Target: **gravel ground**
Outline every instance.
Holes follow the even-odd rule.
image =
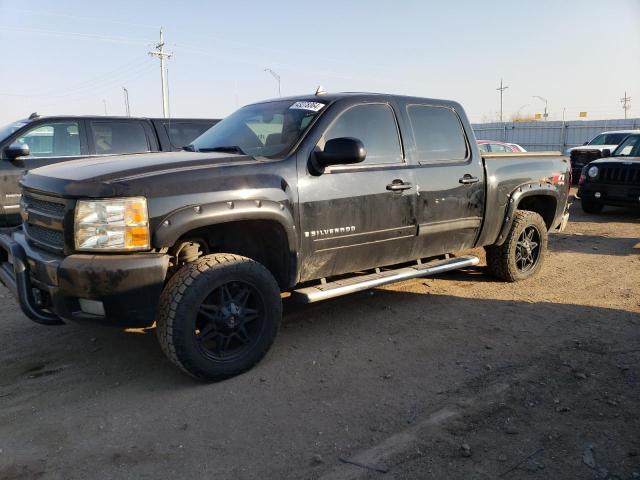
[[[572,220],[565,233],[551,236],[548,262],[539,276],[518,284],[503,284],[486,275],[482,266],[434,278],[420,279],[309,306],[286,304],[283,330],[265,361],[244,375],[218,384],[200,384],[181,374],[164,359],[150,330],[125,331],[94,325],[44,327],[31,323],[19,312],[11,295],[0,287],[0,479],[135,479],[154,478],[277,479],[417,478],[452,479],[626,479],[640,478],[640,223],[638,213],[612,208],[597,216],[582,215],[578,203],[572,207]]]

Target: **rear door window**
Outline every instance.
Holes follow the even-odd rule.
[[[141,122],[132,121],[106,120],[90,121],[90,128],[91,134],[95,148],[95,154],[100,155],[134,153],[149,152],[150,148],[144,127]]]
[[[417,161],[422,162],[432,162],[449,161],[453,162],[464,161],[467,157],[467,145],[464,133],[458,116],[452,109],[445,107],[418,105],[409,105],[407,109],[412,126],[417,150]]]
[[[66,122],[54,122],[41,124],[29,130],[23,135],[17,139],[18,143],[28,144],[30,151],[30,157],[37,158],[76,156],[80,155],[80,147],[79,124],[73,120]]]
[[[185,146],[189,145],[197,138],[210,128],[213,125],[202,122],[191,122],[169,121],[165,121],[163,125],[173,148],[180,149]]]
[[[362,141],[366,150],[365,164],[374,164],[397,163],[403,161],[402,151],[395,116],[390,106],[385,104],[362,104],[350,108],[340,114],[324,135],[325,142],[331,139],[345,137],[352,137]]]

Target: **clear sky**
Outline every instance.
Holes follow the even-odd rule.
[[[436,1],[375,0],[365,1],[304,0],[286,1],[174,1],[0,0],[0,41],[2,60],[0,70],[0,125],[37,111],[41,114],[104,114],[124,115],[123,85],[129,90],[132,116],[161,116],[159,61],[146,54],[158,39],[159,26],[164,26],[167,49],[175,55],[168,63],[171,115],[175,117],[220,117],[249,102],[277,96],[277,83],[264,69],[269,67],[281,76],[283,96],[313,92],[319,83],[329,91],[378,91],[458,100],[464,105],[472,121],[495,120],[500,105],[497,89],[501,76],[509,87],[504,94],[504,119],[518,112],[525,115],[543,111],[544,104],[535,95],[547,98],[550,118],[560,118],[565,107],[567,119],[576,119],[579,111],[587,111],[590,119],[623,117],[620,99],[626,91],[633,98],[629,115],[640,118],[640,0],[458,0]]]

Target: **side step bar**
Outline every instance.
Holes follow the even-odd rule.
[[[292,299],[302,303],[311,303],[377,287],[388,284],[413,278],[433,275],[466,267],[477,265],[480,260],[474,256],[462,256],[441,260],[437,260],[422,264],[360,276],[342,279],[331,282],[294,290],[292,294]]]

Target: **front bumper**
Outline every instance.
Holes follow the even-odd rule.
[[[140,254],[76,254],[65,257],[56,256],[32,247],[20,229],[0,232],[0,281],[12,291],[17,298],[25,315],[37,322],[50,325],[63,323],[63,320],[106,320],[127,325],[150,325],[153,321],[156,307],[163,287],[168,265],[168,257],[163,254],[150,253]]]
[[[586,199],[597,201],[607,205],[633,207],[640,207],[640,185],[611,184],[592,182],[586,182],[578,189],[578,195],[581,199],[588,198]],[[598,199],[595,195],[596,192],[600,194]]]

